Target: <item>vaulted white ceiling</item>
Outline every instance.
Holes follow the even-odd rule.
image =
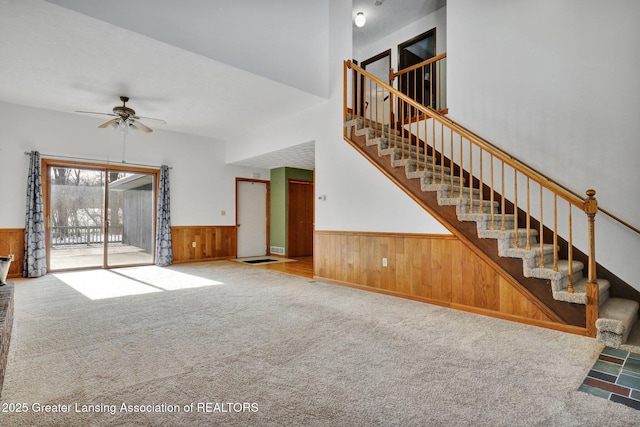
[[[107,112],[120,103],[119,96],[124,95],[131,97],[129,104],[141,116],[160,118],[167,121],[166,125],[148,122],[153,128],[209,137],[217,140],[234,141],[248,128],[260,126],[326,101],[329,81],[328,47],[329,31],[329,0],[253,0],[231,1],[207,0],[0,0],[0,101],[72,113],[76,110]],[[364,31],[354,32],[354,43],[365,44],[403,25],[428,13],[444,0],[385,0],[381,6],[374,6],[375,0],[353,0],[355,8],[395,8],[395,14],[386,14],[386,22],[372,14]],[[302,153],[291,152],[291,166],[308,165],[309,148],[308,144],[300,147]],[[109,117],[89,116],[97,127]],[[278,153],[277,158],[287,157],[287,153]]]

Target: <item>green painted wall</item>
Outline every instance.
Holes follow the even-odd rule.
[[[313,181],[314,175],[313,171],[301,169],[283,167],[270,170],[270,246],[284,247],[286,254],[288,252],[287,243],[287,226],[288,204],[288,180],[292,179],[309,181]]]

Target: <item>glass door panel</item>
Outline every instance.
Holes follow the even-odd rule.
[[[106,265],[111,266],[150,264],[154,262],[154,214],[155,174],[150,174],[108,170],[107,228],[106,243],[107,250]]]
[[[50,216],[49,239],[50,251],[49,266],[51,270],[72,269],[103,266],[104,258],[104,240],[103,231],[105,178],[103,171],[78,168],[60,167],[48,167],[50,186]]]

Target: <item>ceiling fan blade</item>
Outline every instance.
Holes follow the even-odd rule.
[[[116,123],[117,119],[114,118],[98,126],[100,128],[105,128],[110,126],[115,123]]]
[[[77,110],[74,112],[78,113],[95,114],[100,115],[104,115],[117,117],[117,115],[116,114],[108,113],[95,112],[85,111],[79,111]]]
[[[148,133],[153,132],[153,130],[140,122],[133,122],[129,125],[132,127],[143,131]]]
[[[132,117],[135,119],[139,119],[152,120],[166,124],[167,123],[165,120],[148,117],[140,116],[135,115],[137,116]]]

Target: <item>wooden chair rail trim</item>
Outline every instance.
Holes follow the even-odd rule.
[[[431,234],[409,233],[383,232],[367,232],[353,231],[331,230],[315,230],[315,234],[332,235],[337,234],[349,236],[366,236],[389,237],[415,238],[426,239],[451,240],[458,240],[458,238],[451,234]]]
[[[458,310],[516,322],[579,335],[586,336],[587,332],[585,328],[570,325],[562,323],[548,322],[500,312],[456,303],[449,303],[444,301],[412,295],[405,294],[389,290],[378,288],[327,278],[320,276],[314,276],[313,279],[317,281],[339,285],[353,288],[421,302]]]
[[[392,81],[398,76],[428,65],[434,63],[447,57],[447,53],[445,52],[414,65],[403,69],[396,72],[390,72],[390,80]]]
[[[426,203],[414,194],[372,157],[366,151],[361,148],[359,144],[346,136],[343,137],[346,141],[373,164],[373,165],[417,203],[437,220],[455,236],[484,261],[490,265],[503,276],[503,278],[521,293],[527,295],[528,291],[523,285],[480,249],[463,234],[454,227],[435,209],[433,209]],[[532,299],[531,302],[548,317],[559,323],[566,324],[566,322],[562,319],[551,309],[537,299]]]
[[[177,229],[175,230],[184,229],[189,229],[210,228],[218,229],[227,228],[236,228],[236,225],[190,225],[186,226],[171,226],[172,229]]]

